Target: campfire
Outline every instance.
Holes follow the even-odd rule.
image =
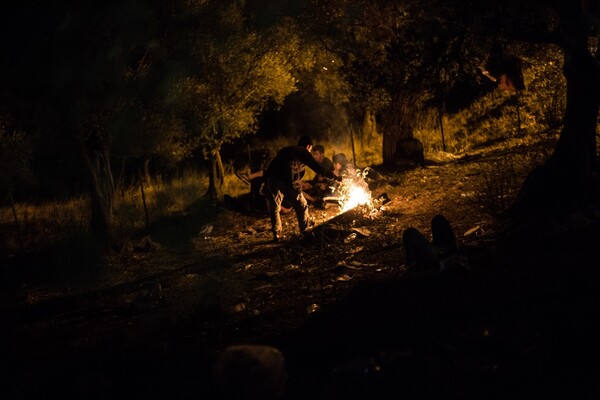
[[[336,189],[333,196],[329,198],[334,200],[340,205],[340,214],[353,209],[359,206],[366,206],[370,212],[374,207],[371,195],[371,192],[365,179],[368,169],[361,170],[350,170],[350,173],[344,177],[341,183]]]
[[[353,170],[335,187],[332,195],[324,198],[325,201],[336,203],[339,207],[339,211],[337,215],[330,218],[319,225],[309,234],[304,237],[309,241],[311,240],[318,244],[322,244],[323,242],[332,243],[348,240],[348,238],[356,237],[357,234],[361,236],[369,236],[368,229],[361,230],[355,225],[359,224],[366,219],[371,219],[376,218],[383,209],[383,205],[390,201],[386,193],[384,193],[373,199],[367,180],[365,178],[369,171],[367,167],[363,170]]]

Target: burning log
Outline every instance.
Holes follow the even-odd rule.
[[[311,232],[305,232],[304,237],[306,240],[313,241],[317,240],[331,242],[337,242],[346,240],[351,235],[357,235],[352,230],[355,221],[367,217],[371,217],[377,213],[382,205],[390,201],[386,193],[381,195],[376,199],[372,199],[370,190],[367,182],[365,179],[371,170],[368,168],[361,170],[355,169],[348,164],[348,168],[343,173],[343,180],[334,187],[334,191],[332,195],[324,198],[325,202],[336,202],[340,208],[340,214],[326,221],[322,225],[315,227]]]
[[[385,192],[374,200],[370,200],[368,204],[355,206],[355,207],[345,211],[317,226],[311,231],[305,233],[305,240],[316,242],[324,241],[330,243],[345,241],[350,235],[357,233],[353,226],[357,220],[360,220],[373,215],[379,211],[381,206],[391,201]]]

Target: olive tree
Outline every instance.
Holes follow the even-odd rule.
[[[270,105],[281,105],[287,95],[296,90],[296,80],[292,73],[293,65],[291,61],[297,44],[286,25],[270,26],[266,29],[256,29],[250,23],[243,2],[204,2],[191,17],[195,22],[186,39],[191,59],[187,74],[176,85],[175,90],[180,99],[181,111],[192,135],[198,139],[204,157],[210,161],[208,196],[215,202],[222,201],[224,170],[220,154],[222,145],[249,134],[256,133],[259,115]]]
[[[475,62],[466,62],[467,49],[472,38],[468,36],[463,14],[446,6],[445,2],[412,0],[403,2],[337,0],[333,1],[311,0],[306,14],[305,25],[314,36],[313,40],[321,42],[324,47],[338,56],[342,62],[339,71],[351,88],[350,101],[351,106],[350,112],[356,115],[363,131],[377,129],[383,136],[383,159],[386,164],[393,159],[397,143],[400,139],[413,137],[415,117],[422,105],[436,97],[442,97],[460,78],[477,66]]]

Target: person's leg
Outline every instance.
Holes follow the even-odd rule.
[[[448,220],[443,215],[435,215],[431,221],[432,233],[432,245],[437,248],[443,253],[447,253],[451,254],[457,251],[458,247],[456,237],[452,227]]]
[[[314,200],[313,205],[314,203],[315,208],[321,209],[325,209],[325,205],[324,198],[325,194],[322,188],[323,187],[318,185],[314,187],[314,191],[313,194]]]
[[[275,240],[277,240],[281,237],[282,227],[280,212],[281,212],[281,204],[283,200],[283,193],[279,189],[277,184],[273,181],[267,180],[267,186],[265,195],[267,203],[267,208],[270,218],[271,223],[271,227]]]
[[[301,233],[305,231],[309,225],[310,217],[308,210],[308,204],[301,191],[297,190],[292,187],[288,187],[284,193],[284,197],[291,203],[292,207],[296,213],[297,219],[298,219],[299,227]]]
[[[417,229],[411,227],[404,230],[402,237],[405,254],[405,261],[408,266],[429,269],[435,269],[439,268],[439,262],[434,253],[432,248],[427,240]]]

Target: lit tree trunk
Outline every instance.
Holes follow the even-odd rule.
[[[375,139],[377,135],[377,124],[374,112],[370,109],[364,110],[363,119],[361,124],[360,135],[360,140],[361,148],[369,148],[372,146]]]
[[[382,121],[383,129],[383,164],[390,164],[393,162],[397,144],[400,139],[413,138],[415,107],[413,96],[404,93],[400,93],[395,96],[387,110]]]
[[[210,162],[209,181],[209,185],[207,193],[213,204],[216,204],[222,201],[224,196],[223,190],[224,182],[224,170],[221,157],[219,149],[213,149],[210,153]]]
[[[109,146],[104,137],[93,129],[82,142],[82,152],[85,163],[90,179],[91,220],[90,223],[90,229],[93,235],[99,240],[102,245],[107,246],[111,244],[111,229],[114,194],[114,181],[110,167]]]
[[[143,176],[146,181],[149,181],[150,175],[150,159],[147,157],[145,157],[143,163],[143,172],[144,176]]]
[[[567,104],[561,134],[554,152],[544,166],[532,172],[524,184],[517,202],[511,211],[517,211],[516,216],[524,216],[536,212],[544,212],[549,215],[566,215],[574,211],[583,210],[593,202],[598,200],[598,183],[593,179],[597,168],[596,141],[596,127],[600,103],[600,65],[589,52],[586,32],[571,32],[563,45],[565,63],[563,68],[567,86]]]

